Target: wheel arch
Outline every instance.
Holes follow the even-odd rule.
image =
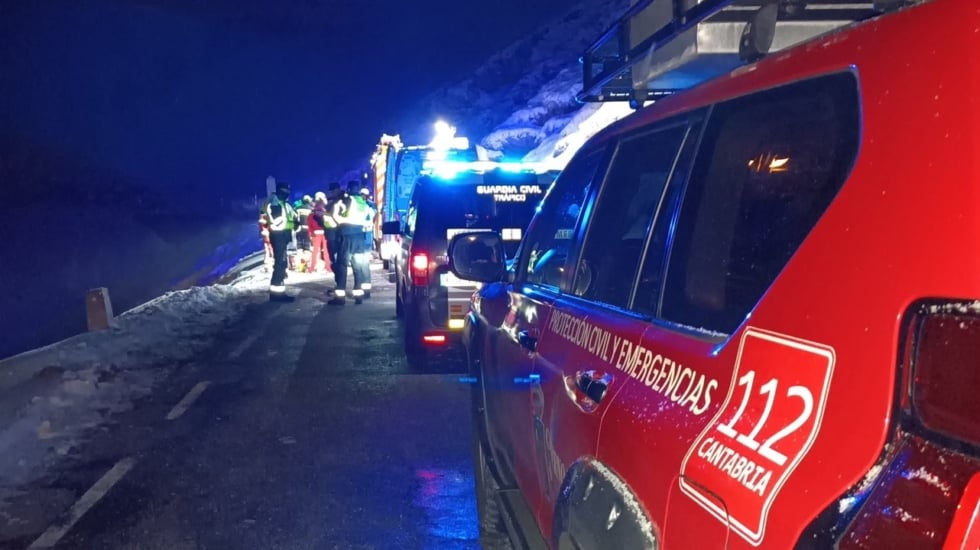
[[[607,466],[593,457],[582,457],[572,464],[567,471],[556,500],[552,527],[552,546],[559,549],[572,548],[604,548],[657,550],[661,543],[661,530],[651,519],[626,482]]]

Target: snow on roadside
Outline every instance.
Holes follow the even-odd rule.
[[[219,332],[239,319],[248,305],[266,299],[268,276],[260,266],[244,272],[230,284],[198,287],[168,293],[118,316],[114,327],[108,330],[83,334],[0,362],[0,519],[7,515],[4,509],[17,487],[43,476],[45,465],[67,454],[84,440],[86,431],[106,423],[111,414],[131,409],[135,400],[146,395],[175,368],[208,347]]]

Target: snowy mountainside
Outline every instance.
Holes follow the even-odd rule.
[[[503,157],[519,158],[547,143],[558,147],[563,134],[566,138],[572,129],[590,127],[582,123],[581,113],[621,113],[612,120],[630,112],[624,105],[616,104],[600,109],[596,106],[579,104],[574,97],[581,87],[581,66],[578,60],[586,48],[618,19],[630,5],[630,0],[581,0],[546,26],[518,41],[490,58],[465,79],[437,91],[426,98],[418,108],[413,109],[407,128],[419,128],[420,136],[409,136],[419,142],[426,140],[432,120],[440,116],[459,127],[460,134],[479,139],[481,145]],[[538,150],[537,157],[548,157],[548,153]],[[572,143],[566,140],[564,147]]]

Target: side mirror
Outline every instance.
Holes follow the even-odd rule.
[[[397,220],[386,222],[382,223],[382,234],[387,235],[398,235],[402,234],[402,223]]]
[[[502,280],[506,271],[506,265],[505,252],[501,236],[495,232],[470,232],[459,234],[453,237],[449,247],[449,266],[452,272],[461,279],[480,282],[493,282]]]

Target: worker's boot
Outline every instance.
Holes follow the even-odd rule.
[[[327,302],[328,305],[337,306],[341,306],[345,305],[346,301],[346,291],[339,289],[334,289],[333,291],[334,295],[332,299]]]

